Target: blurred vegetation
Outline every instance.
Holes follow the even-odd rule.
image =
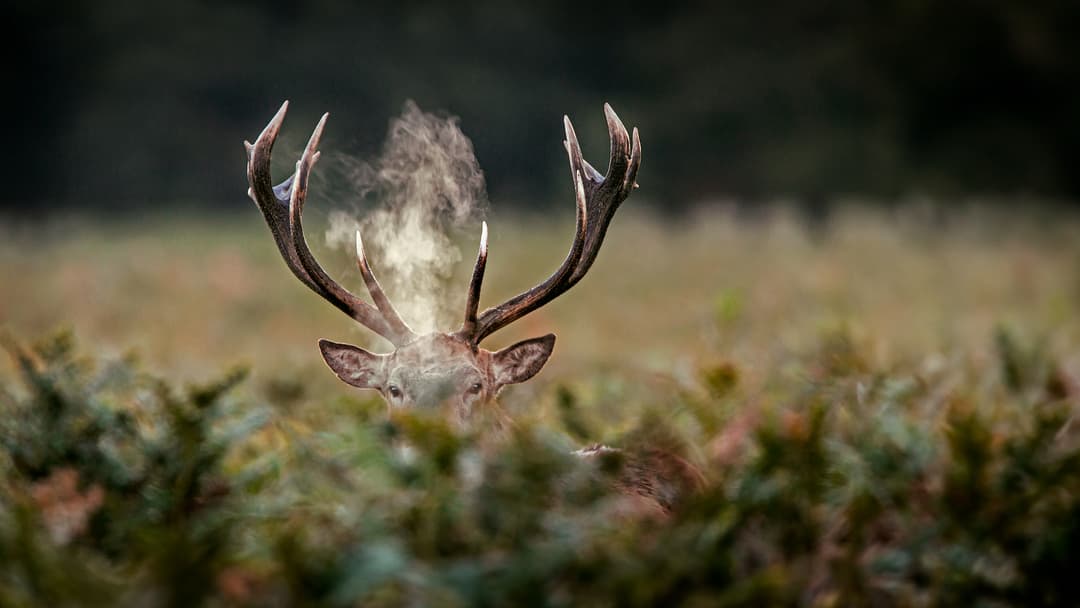
[[[294,102],[284,150],[298,149],[321,112],[333,114],[324,149],[369,157],[383,139],[387,123],[410,98],[426,110],[460,115],[497,200],[536,206],[569,189],[563,164],[561,114],[573,116],[589,158],[603,159],[607,149],[600,104],[608,100],[644,137],[643,191],[667,211],[706,199],[797,199],[820,211],[836,195],[876,195],[880,201],[910,194],[1016,194],[1076,198],[1080,191],[1073,151],[1080,148],[1080,36],[1080,5],[1069,1],[921,2],[909,0],[806,2],[783,0],[750,3],[684,2],[645,5],[505,2],[405,3],[339,0],[252,2],[247,0],[150,2],[16,2],[9,17],[18,95],[12,97],[11,145],[0,152],[13,176],[0,204],[5,211],[34,215],[57,206],[138,212],[147,205],[197,204],[217,210],[245,208],[242,139],[254,137],[285,98]],[[282,169],[295,160],[281,155]]]
[[[1034,216],[911,208],[883,214],[858,207],[807,229],[782,210],[751,221],[714,209],[680,225],[631,214],[618,218],[592,274],[571,293],[499,336],[499,342],[556,330],[560,340],[549,366],[533,382],[508,389],[501,399],[518,423],[508,441],[457,431],[424,416],[387,419],[381,400],[340,384],[320,363],[314,341],[320,335],[381,347],[289,276],[258,217],[245,224],[188,218],[147,225],[9,230],[0,241],[0,320],[21,338],[4,338],[11,360],[0,365],[0,605],[331,606],[897,605],[1075,606],[1080,600],[1071,579],[1080,539],[1080,224],[1066,214],[1051,225]],[[656,446],[677,452],[702,469],[706,484],[663,518],[634,514],[608,489],[623,460],[580,461],[570,451],[597,441],[635,452]],[[568,219],[493,219],[487,298],[497,299],[542,277],[566,253]],[[359,285],[347,255],[318,251],[327,268],[346,284]],[[467,263],[447,293],[463,292]],[[46,333],[65,321],[75,332]]]
[[[381,407],[369,401],[330,406],[337,424],[312,429],[288,412],[243,404],[230,395],[244,374],[231,373],[206,385],[179,390],[145,374],[131,359],[100,363],[85,359],[65,334],[28,348],[9,344],[22,376],[0,399],[0,601],[7,606],[68,605],[473,605],[600,606],[623,605],[957,605],[1074,606],[1080,599],[1070,581],[1080,540],[1080,386],[1053,360],[1040,365],[1016,352],[1018,337],[1001,329],[996,365],[932,371],[873,369],[843,332],[823,337],[819,351],[799,362],[809,373],[793,397],[751,408],[727,365],[701,369],[702,385],[672,394],[612,442],[629,448],[676,438],[707,475],[707,484],[664,518],[638,516],[619,509],[619,498],[605,491],[620,463],[595,464],[572,457],[557,427],[521,423],[508,442],[492,444],[422,416],[380,421]],[[559,390],[560,411],[587,416],[595,402],[568,385]],[[565,432],[581,434],[580,420]]]

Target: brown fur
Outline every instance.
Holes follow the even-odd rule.
[[[457,424],[466,425],[478,414],[493,414],[496,421],[505,417],[495,398],[505,385],[526,381],[539,372],[549,357],[554,346],[555,336],[551,334],[523,341],[496,352],[473,346],[456,334],[432,333],[420,337],[385,355],[374,354],[355,346],[320,340],[319,345],[326,363],[341,380],[355,387],[380,391],[391,414],[397,409],[413,407],[444,410]]]
[[[682,457],[667,450],[653,447],[625,450],[597,444],[574,452],[577,456],[589,460],[611,459],[613,465],[618,469],[613,478],[614,489],[630,499],[629,506],[630,511],[653,515],[666,516],[677,506],[681,498],[701,490],[705,483],[705,478],[698,468]],[[605,463],[598,463],[602,468],[606,468]]]

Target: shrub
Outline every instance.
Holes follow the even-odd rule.
[[[588,401],[567,385],[555,389],[555,429],[522,423],[507,442],[453,430],[437,419],[413,414],[378,423],[344,413],[357,403],[336,404],[333,425],[316,429],[293,412],[257,407],[236,395],[243,372],[227,372],[214,382],[180,389],[148,374],[132,358],[101,365],[79,356],[69,335],[26,348],[10,345],[21,383],[0,393],[0,604],[7,605],[642,605],[1078,605],[1080,594],[1068,579],[1080,545],[1080,432],[1074,424],[1077,396],[1052,360],[1002,329],[997,364],[977,367],[956,361],[944,372],[875,371],[853,342],[833,335],[801,363],[806,372],[794,386],[757,396],[751,408],[733,363],[705,365],[700,390],[674,394],[615,441],[626,449],[610,458],[584,462],[570,451],[599,430]],[[674,451],[699,465],[705,483],[662,518],[625,512],[612,486],[626,463],[651,447]]]

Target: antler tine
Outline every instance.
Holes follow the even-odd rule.
[[[543,283],[500,305],[484,311],[474,325],[475,329],[470,337],[475,345],[488,335],[556,298],[581,280],[596,259],[608,227],[618,207],[637,186],[636,180],[641,158],[641,145],[636,127],[630,135],[610,105],[605,104],[604,109],[610,140],[610,154],[607,176],[602,175],[584,159],[574,128],[569,118],[564,115],[565,142],[577,203],[577,229],[571,251],[559,269]]]
[[[295,173],[277,186],[272,186],[270,168],[271,153],[289,105],[286,101],[253,144],[245,142],[248,158],[249,196],[261,210],[277,246],[287,266],[301,282],[352,318],[398,346],[411,338],[413,334],[401,332],[397,326],[390,322],[374,307],[343,288],[327,275],[313,257],[304,237],[302,223],[302,209],[306,199],[308,180],[312,167],[319,157],[317,148],[328,115],[324,115],[316,127],[296,167]]]
[[[389,300],[375,276],[367,259],[362,239],[361,232],[356,230],[356,249],[358,266],[366,286],[376,306],[393,332],[406,341],[410,341],[415,338],[415,334],[404,321]]]
[[[636,181],[636,177],[640,166],[641,156],[641,148],[639,132],[636,126],[632,131],[632,141],[630,163],[626,174],[626,178],[623,185],[623,189],[627,195],[635,189],[639,187]]]
[[[609,169],[606,176],[601,176],[593,170],[594,179],[587,183],[588,201],[589,235],[583,256],[571,277],[569,288],[581,280],[591,267],[598,254],[608,227],[619,206],[637,186],[636,180],[641,158],[641,148],[638,130],[634,127],[632,137],[628,136],[626,128],[609,104],[605,103],[604,108],[610,141]],[[576,157],[571,157],[571,170],[575,170],[577,161],[584,165],[589,165],[581,156],[576,137],[571,127],[568,131],[568,139],[573,137],[573,147],[578,150]]]
[[[458,333],[464,336],[472,336],[476,330],[478,306],[484,274],[486,268],[487,254],[488,229],[486,221],[483,221],[480,242],[477,256],[467,295],[465,317],[461,328]]]
[[[249,184],[248,195],[260,209],[270,229],[275,242],[288,267],[298,279],[310,288],[325,297],[324,293],[313,281],[301,265],[288,239],[288,193],[293,180],[292,175],[277,187],[272,186],[270,167],[271,153],[285,116],[289,102],[285,101],[275,115],[256,139],[254,144],[244,141],[248,157],[247,172]]]
[[[576,205],[575,234],[570,250],[560,267],[542,283],[498,306],[490,308],[484,311],[474,325],[475,329],[468,337],[475,346],[488,335],[547,303],[569,288],[568,282],[583,253],[587,236],[587,201],[581,173],[577,172],[575,178]]]
[[[630,138],[624,125],[610,105],[605,102],[604,111],[610,138],[610,155],[607,175],[625,176],[628,167],[630,147]]]
[[[394,320],[387,316],[378,300],[384,300],[388,310],[393,310],[376,281],[377,291],[371,293],[379,309],[373,308],[346,290],[328,276],[315,259],[307,244],[303,229],[302,218],[303,207],[306,200],[308,179],[312,168],[321,154],[316,150],[329,114],[324,114],[314,130],[296,167],[289,206],[289,225],[293,246],[303,267],[316,283],[332,296],[331,302],[356,320],[397,345],[404,344],[415,337],[393,311]],[[365,275],[365,282],[370,286]]]

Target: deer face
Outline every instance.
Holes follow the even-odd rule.
[[[478,409],[491,402],[503,386],[526,381],[539,372],[551,354],[555,339],[553,334],[520,342],[496,352],[476,347],[455,334],[433,333],[418,338],[385,355],[375,354],[355,346],[320,339],[319,345],[326,363],[341,380],[359,388],[378,390],[391,409],[406,408],[441,409],[461,420],[466,420]]]
[[[612,148],[606,177],[584,160],[571,122],[564,116],[565,140],[576,197],[576,229],[570,251],[560,267],[542,283],[478,315],[480,291],[487,259],[487,224],[483,223],[479,250],[469,287],[463,324],[457,332],[416,335],[401,318],[377,282],[365,254],[360,232],[356,234],[357,263],[373,304],[360,299],[331,279],[315,260],[304,238],[302,215],[310,173],[319,156],[317,149],[327,117],[322,116],[291,176],[275,187],[270,177],[271,151],[287,111],[287,101],[252,145],[247,141],[249,196],[259,208],[289,269],[303,284],[360,323],[391,342],[396,349],[388,355],[375,354],[355,346],[323,340],[319,343],[325,361],[339,378],[352,386],[380,391],[392,411],[396,408],[446,409],[464,421],[492,402],[502,387],[531,379],[543,366],[553,350],[554,334],[523,341],[494,353],[478,346],[487,336],[550,302],[576,284],[588,271],[596,257],[614,213],[635,187],[641,152],[637,129],[630,135],[609,105],[604,105]]]

